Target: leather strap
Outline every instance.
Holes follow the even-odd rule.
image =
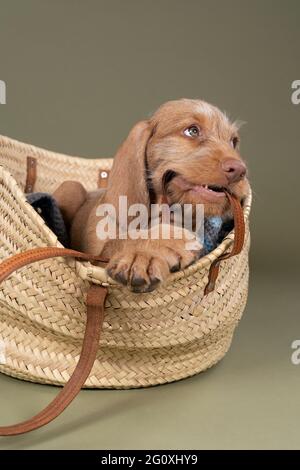
[[[220,265],[221,261],[227,259],[240,253],[242,249],[244,244],[245,232],[245,226],[244,215],[242,207],[239,200],[235,196],[228,192],[225,193],[228,199],[233,213],[234,225],[234,240],[232,248],[230,252],[223,254],[212,263],[210,267],[208,278],[208,282],[206,286],[204,292],[204,296],[210,293],[214,290],[216,281],[219,273]]]
[[[104,189],[106,188],[108,183],[108,179],[110,172],[109,170],[101,170],[100,168],[98,178],[98,188]]]
[[[61,414],[77,395],[87,379],[95,361],[99,345],[100,332],[102,327],[104,316],[104,304],[107,293],[107,289],[103,287],[95,285],[91,285],[87,294],[87,319],[86,326],[80,358],[78,363],[71,377],[67,383],[52,402],[42,411],[32,418],[16,425],[6,426],[0,427],[0,436],[9,436],[21,434],[31,431],[47,424]],[[4,261],[0,265],[0,283],[4,280],[12,273],[16,270],[30,263],[53,257],[64,256],[71,256],[87,260],[102,260],[98,257],[92,256],[79,252],[62,248],[50,247],[33,249],[24,253],[18,254]]]
[[[5,279],[12,273],[16,270],[29,264],[39,261],[55,257],[73,257],[84,260],[89,261],[96,261],[106,263],[108,259],[98,256],[96,256],[70,249],[61,248],[57,247],[43,247],[39,248],[35,248],[15,255],[3,261],[0,265],[0,283]]]
[[[29,193],[33,192],[37,176],[37,162],[36,158],[28,156],[27,157],[27,174],[25,188],[24,193]]]

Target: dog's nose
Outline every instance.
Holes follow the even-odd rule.
[[[238,160],[234,159],[228,159],[223,162],[222,163],[222,168],[229,183],[232,183],[237,182],[244,178],[246,174],[247,169],[244,163]]]

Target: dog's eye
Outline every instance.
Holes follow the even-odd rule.
[[[235,149],[237,146],[239,142],[239,138],[235,136],[235,137],[232,138],[230,142],[232,147]]]
[[[200,132],[199,128],[195,125],[193,125],[184,130],[184,134],[189,137],[195,137],[199,136]]]

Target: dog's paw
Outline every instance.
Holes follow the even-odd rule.
[[[159,283],[166,279],[169,273],[169,267],[166,259],[150,251],[144,253],[140,251],[131,251],[125,250],[112,257],[107,267],[107,271],[110,277],[116,281],[128,287],[131,291],[139,293],[152,291],[157,287]]]
[[[152,292],[160,283],[164,282],[171,273],[178,271],[187,267],[198,259],[201,253],[202,245],[195,240],[170,239],[172,240],[139,240],[134,246],[125,245],[122,251],[115,254],[111,259],[107,267],[107,272],[110,277],[116,281],[126,286],[132,291],[138,293]]]

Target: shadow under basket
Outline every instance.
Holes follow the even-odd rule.
[[[248,219],[251,203],[251,194],[243,205],[246,229],[243,249],[239,254],[221,262],[215,289],[206,296],[204,292],[211,264],[224,253],[230,251],[235,235],[232,231],[215,250],[185,270],[171,275],[168,281],[152,293],[134,294],[108,278],[104,269],[85,261],[59,257],[36,262],[12,273],[0,286],[0,371],[8,375],[33,382],[62,385],[69,380],[80,356],[86,321],[86,296],[91,283],[106,286],[108,291],[105,306],[105,315],[96,359],[84,387],[93,388],[117,388],[121,389],[151,386],[179,380],[198,373],[210,367],[223,358],[231,344],[233,334],[246,304],[248,285],[248,253],[250,240]],[[87,159],[68,156],[44,150],[0,136],[0,261],[32,248],[45,247],[63,247],[36,211],[27,202],[23,191],[35,191],[52,192],[65,180],[81,181],[88,191],[103,185],[112,164],[112,159]]]

